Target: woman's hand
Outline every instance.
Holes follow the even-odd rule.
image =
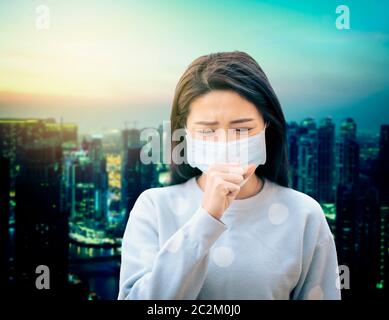
[[[218,219],[220,219],[225,211],[240,192],[242,182],[250,177],[255,171],[255,165],[250,165],[245,168],[240,167],[238,163],[221,163],[219,164],[215,164],[210,166],[208,171],[205,173],[206,177],[203,200],[202,201],[202,207],[206,210],[213,216]]]

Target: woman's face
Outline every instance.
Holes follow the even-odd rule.
[[[263,117],[253,103],[248,101],[232,90],[214,90],[206,94],[196,98],[190,105],[190,111],[187,120],[186,127],[192,137],[199,139],[206,139],[211,138],[217,141],[240,139],[245,133],[245,137],[254,135],[264,130],[265,124]]]

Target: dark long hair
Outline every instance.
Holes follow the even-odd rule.
[[[265,164],[258,166],[255,172],[258,176],[264,177],[282,186],[289,186],[288,179],[288,166],[286,136],[286,124],[280,103],[265,74],[256,61],[246,53],[238,51],[231,52],[220,52],[202,56],[194,60],[188,67],[177,84],[171,112],[171,132],[185,126],[190,109],[190,104],[195,98],[214,90],[232,90],[254,104],[258,110],[263,116],[268,125],[266,129],[266,145],[267,159]],[[171,174],[172,184],[182,183],[193,177],[201,174],[200,170],[192,167],[185,161],[181,164],[171,163]],[[172,141],[172,153],[175,147],[181,141]],[[185,160],[187,155],[181,154]]]

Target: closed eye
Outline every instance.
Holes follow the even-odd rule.
[[[208,128],[206,129],[200,129],[196,130],[196,132],[202,135],[207,136],[211,135],[215,133],[215,130]]]
[[[205,128],[207,129],[197,129],[196,132],[197,133],[204,136],[209,136],[215,134],[216,130],[209,128]],[[241,134],[248,132],[254,128],[234,128],[232,129],[228,129],[232,131],[232,133]]]
[[[234,131],[240,134],[245,132],[249,132],[249,131],[253,129],[251,128],[236,128],[232,130],[234,130]]]

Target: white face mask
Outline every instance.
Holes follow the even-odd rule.
[[[187,153],[187,161],[190,166],[199,168],[201,171],[206,172],[211,164],[219,162],[239,162],[243,168],[249,164],[255,164],[256,167],[266,162],[265,127],[259,134],[240,139],[225,142],[213,141],[209,141],[200,139],[196,139],[192,137],[186,129]],[[243,185],[247,180],[247,179],[240,184]]]

